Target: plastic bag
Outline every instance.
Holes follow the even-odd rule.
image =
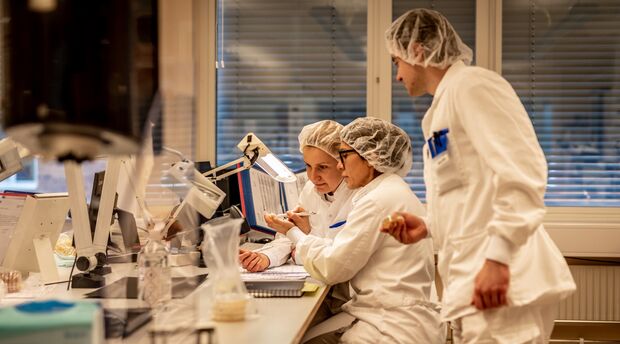
[[[248,294],[241,277],[238,265],[239,235],[240,229],[243,219],[233,219],[228,216],[224,216],[210,221],[201,226],[205,233],[202,249],[205,262],[210,271],[207,280],[199,294],[198,313],[201,320],[224,321],[240,321],[257,316],[256,308],[252,296]]]

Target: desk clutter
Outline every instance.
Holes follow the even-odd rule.
[[[242,272],[241,277],[249,294],[257,298],[284,297],[301,297],[305,291],[306,279],[309,275],[302,266],[290,264],[280,266],[271,268],[261,272],[256,273]]]

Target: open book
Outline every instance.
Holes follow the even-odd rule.
[[[252,228],[270,233],[275,233],[272,229],[268,228],[263,216],[266,213],[270,213],[279,214],[294,208],[298,203],[298,198],[300,193],[308,179],[305,171],[296,174],[297,178],[296,182],[292,183],[282,183],[275,180],[258,168],[252,168],[238,173],[242,210],[249,224]]]

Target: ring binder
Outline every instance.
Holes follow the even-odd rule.
[[[272,290],[248,290],[249,294],[256,298],[262,298],[283,297],[300,297],[303,295],[303,291],[301,290],[278,289]]]
[[[305,282],[305,278],[298,280],[267,280],[245,281],[246,288],[249,294],[257,298],[286,297],[301,297],[303,294],[303,290]]]

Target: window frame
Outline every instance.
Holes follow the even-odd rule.
[[[198,4],[203,3],[196,12],[198,25],[196,32],[198,52],[195,59],[198,82],[196,93],[197,109],[197,132],[202,134],[196,136],[196,159],[215,161],[216,155],[215,138],[216,118],[216,57],[214,52],[216,47],[217,5],[218,0],[193,0]],[[392,64],[383,42],[383,33],[392,22],[392,0],[368,0],[367,86],[367,113],[372,116],[377,116],[391,121],[391,104],[392,92],[391,88]],[[603,231],[608,234],[613,230],[610,237],[620,243],[620,207],[603,208],[599,207],[547,207],[547,213],[543,222],[550,232],[564,235],[563,231],[579,229],[578,236],[583,239],[592,231]],[[502,0],[476,0],[476,57],[477,65],[493,70],[501,74],[502,58]],[[620,251],[615,254],[620,257]]]

